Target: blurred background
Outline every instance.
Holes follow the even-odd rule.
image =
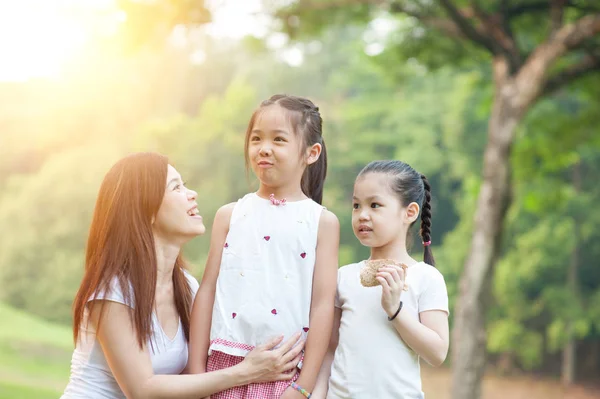
[[[355,239],[350,226],[354,177],[370,160],[395,158],[406,161],[430,179],[433,195],[433,253],[449,289],[452,326],[471,247],[479,192],[485,178],[484,153],[489,147],[498,90],[495,59],[467,38],[451,40],[449,32],[431,29],[415,6],[424,7],[436,18],[453,13],[434,1],[409,3],[359,0],[286,1],[282,0],[0,0],[0,398],[57,398],[68,381],[72,349],[71,304],[82,276],[84,247],[96,195],[103,175],[118,158],[135,151],[157,151],[166,155],[198,195],[199,208],[209,231],[186,246],[186,253],[194,276],[201,279],[215,210],[256,187],[244,174],[243,137],[249,118],[260,102],[276,92],[307,96],[321,108],[329,162],[324,203],[341,221],[341,265],[367,258],[369,252]],[[479,349],[487,356],[482,392],[483,398],[600,398],[600,185],[600,75],[593,66],[557,90],[541,93],[518,114],[507,156],[509,200],[500,220],[492,218],[497,256],[489,262],[483,325],[486,339]],[[525,9],[513,26],[517,40],[531,54],[544,39],[536,29],[547,29],[553,21],[546,13],[526,14],[547,1],[512,1]],[[450,398],[453,361],[450,357],[440,370],[423,366],[424,391],[429,398]],[[595,1],[575,1],[565,10],[563,24],[600,14]],[[597,56],[599,27],[578,48]],[[554,71],[581,56],[574,53],[547,68]],[[504,1],[481,5],[490,15]],[[414,257],[421,258],[421,243],[415,238]],[[478,2],[454,1],[457,8]]]

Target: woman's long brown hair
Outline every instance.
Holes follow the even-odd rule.
[[[120,160],[109,170],[100,187],[90,228],[86,251],[85,270],[82,282],[75,298],[73,306],[74,317],[73,332],[75,343],[77,343],[81,323],[85,321],[85,312],[88,301],[100,293],[109,291],[111,282],[116,279],[126,302],[132,309],[130,314],[140,348],[144,347],[152,335],[152,314],[155,303],[155,294],[157,275],[157,262],[154,239],[152,231],[152,220],[156,216],[165,194],[168,163],[167,158],[159,154],[151,153],[136,153]],[[184,273],[185,263],[178,255],[173,274],[175,304],[184,329],[185,336],[189,341],[189,329],[192,300],[192,292]],[[104,311],[102,303],[100,313]]]

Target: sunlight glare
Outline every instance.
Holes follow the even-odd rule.
[[[62,66],[76,55],[78,50],[84,46],[88,37],[88,31],[85,18],[78,18],[83,4],[87,7],[104,7],[112,2],[108,0],[0,0],[0,81],[26,81],[32,78],[40,78],[55,77],[60,74]]]

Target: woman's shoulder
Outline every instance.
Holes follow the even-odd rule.
[[[135,302],[132,294],[133,288],[130,282],[126,281],[126,282],[121,281],[118,276],[113,276],[108,283],[101,287],[99,287],[97,291],[88,298],[88,302],[95,300],[106,300],[123,304],[133,308],[135,307]],[[124,290],[130,294],[126,297]]]

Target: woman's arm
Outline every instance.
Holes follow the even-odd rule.
[[[233,367],[213,372],[189,375],[154,375],[148,348],[140,349],[130,317],[131,309],[125,305],[110,301],[92,301],[90,305],[90,321],[97,331],[97,336],[110,368],[119,386],[128,399],[181,398],[195,399],[237,386],[271,379],[280,380],[290,379],[294,374],[282,372],[296,367],[301,345],[293,346],[299,337],[299,333],[276,350],[270,350],[281,341],[281,337],[250,353],[243,362]]]
[[[187,370],[190,373],[196,374],[205,372],[207,362],[214,301],[217,280],[219,272],[223,248],[228,233],[231,216],[235,203],[231,203],[222,207],[217,211],[213,225],[209,252],[203,276],[193,305],[190,326],[190,332],[189,353]]]
[[[334,311],[334,317],[333,328],[328,349],[319,372],[315,386],[311,397],[315,399],[325,399],[327,394],[329,380],[331,373],[331,368],[334,359],[334,355],[338,345],[339,339],[339,326],[340,328],[342,310],[336,307]]]
[[[327,210],[323,210],[319,224],[314,274],[313,279],[310,318],[310,331],[307,338],[304,358],[301,372],[297,384],[309,392],[313,390],[325,355],[331,338],[334,312],[334,305],[337,283],[339,237],[339,222],[336,216]]]
[[[420,356],[430,364],[436,367],[441,365],[446,358],[449,346],[449,337],[448,314],[442,310],[429,310],[419,314],[420,321],[415,319],[407,312],[401,310],[395,319],[391,321],[405,343]],[[404,284],[404,271],[399,267],[384,267],[379,270],[377,279],[382,284],[382,306],[389,317],[393,317],[398,309]]]

